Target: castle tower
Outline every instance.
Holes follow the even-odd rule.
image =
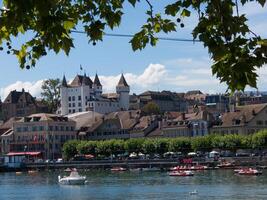
[[[62,83],[60,87],[60,114],[63,115],[67,115],[68,113],[68,87],[67,82],[64,74],[63,78]]]
[[[92,81],[89,76],[87,77],[85,73],[83,77],[82,78],[81,93],[81,97],[80,101],[79,99],[77,100],[81,102],[81,108],[78,108],[82,110],[80,111],[86,111],[87,103],[88,99],[89,101],[90,95],[90,91],[92,87]]]
[[[128,110],[129,108],[129,96],[130,88],[125,79],[123,74],[122,74],[118,83],[116,87],[116,91],[118,95],[119,93],[119,105],[122,110]]]
[[[93,86],[95,93],[96,96],[100,96],[102,93],[102,86],[99,79],[98,75],[96,73],[95,78],[93,84]]]

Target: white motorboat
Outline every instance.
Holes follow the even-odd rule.
[[[69,176],[63,176],[65,177],[58,176],[58,181],[60,184],[69,185],[80,185],[85,184],[86,180],[86,176],[80,176],[77,171],[78,170],[75,170],[71,171],[71,172]]]

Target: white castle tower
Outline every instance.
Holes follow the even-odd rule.
[[[60,113],[61,115],[65,115],[68,114],[68,89],[67,82],[64,74],[63,78],[62,83],[60,87],[60,104],[61,108]]]
[[[99,79],[97,74],[96,73],[95,78],[93,83],[93,87],[95,94],[96,97],[100,97],[102,93],[102,86]]]
[[[118,95],[119,93],[119,106],[121,109],[122,110],[128,110],[129,108],[129,96],[130,88],[125,79],[123,74],[122,74],[118,83],[116,87],[116,91]]]

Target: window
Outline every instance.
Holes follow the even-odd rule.
[[[78,100],[80,101],[81,100],[81,96],[78,96]]]
[[[83,109],[79,108],[79,112],[82,112],[82,110]]]
[[[255,124],[259,125],[263,125],[263,121],[261,120],[259,120],[255,122],[257,123]]]
[[[69,113],[71,113],[71,110],[69,110]]]
[[[58,126],[55,126],[55,131],[58,131]]]
[[[72,125],[71,130],[72,131],[74,131],[74,127]]]
[[[71,103],[69,103],[69,107],[71,107]]]
[[[53,126],[49,126],[49,131],[53,131]]]
[[[55,139],[58,140],[58,135],[55,135]]]
[[[28,127],[23,127],[23,132],[28,132]]]
[[[69,101],[71,101],[71,97],[70,96],[68,97]]]
[[[37,127],[35,126],[33,126],[32,129],[32,131],[37,131]]]
[[[82,106],[80,101],[78,104],[79,108],[80,107]]]
[[[75,96],[72,96],[72,101],[75,101]]]
[[[39,131],[43,131],[44,129],[44,127],[43,126],[39,126]]]
[[[72,103],[72,106],[75,107],[75,103]]]
[[[61,126],[60,129],[60,131],[64,131],[64,126]]]
[[[17,130],[17,132],[21,132],[21,127],[18,127]]]
[[[69,131],[69,127],[67,125],[66,130],[67,131]]]
[[[72,112],[75,113],[75,109],[73,109]]]

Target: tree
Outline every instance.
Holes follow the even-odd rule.
[[[248,27],[246,15],[239,14],[239,7],[244,6],[251,1],[257,2],[262,6],[266,5],[266,0],[177,0],[170,4],[166,3],[163,13],[155,13],[153,5],[149,0],[142,1],[138,0],[127,0],[133,7],[142,2],[147,2],[147,21],[133,37],[130,42],[134,51],[143,49],[148,44],[155,46],[158,40],[158,34],[176,31],[185,26],[183,22],[184,18],[190,17],[194,13],[198,14],[198,23],[193,32],[193,40],[200,40],[204,46],[208,48],[213,63],[211,67],[213,74],[219,78],[221,82],[225,82],[231,91],[240,90],[244,90],[245,86],[257,87],[256,81],[257,77],[256,70],[267,63],[267,39],[263,39]],[[72,31],[78,26],[82,27],[87,35],[89,40],[93,45],[102,40],[106,29],[113,29],[119,26],[126,4],[124,0],[114,0],[108,1],[92,0],[88,1],[84,0],[48,0],[44,1],[32,0],[16,1],[18,0],[4,0],[0,15],[0,44],[6,40],[7,54],[12,53],[17,56],[21,68],[28,68],[36,66],[36,61],[47,54],[47,51],[51,50],[57,53],[63,51],[68,55],[73,45]],[[22,44],[20,48],[12,48],[11,43],[14,37],[19,37],[25,33],[30,33],[30,39]],[[0,50],[4,50],[2,45]]]
[[[81,141],[75,140],[69,140],[71,141],[66,141],[68,142],[64,143],[62,151],[63,151],[63,157],[68,160],[71,158],[72,158],[78,153],[77,148],[77,147],[80,142]]]
[[[60,79],[49,79],[44,81],[41,88],[42,88],[42,92],[41,94],[43,98],[44,103],[48,106],[49,110],[49,112],[53,112],[52,113],[56,112],[57,108],[59,104],[60,92],[59,85],[60,87]]]
[[[148,115],[155,114],[160,114],[160,110],[159,106],[155,103],[154,102],[150,102],[146,104],[142,109],[143,112]]]

